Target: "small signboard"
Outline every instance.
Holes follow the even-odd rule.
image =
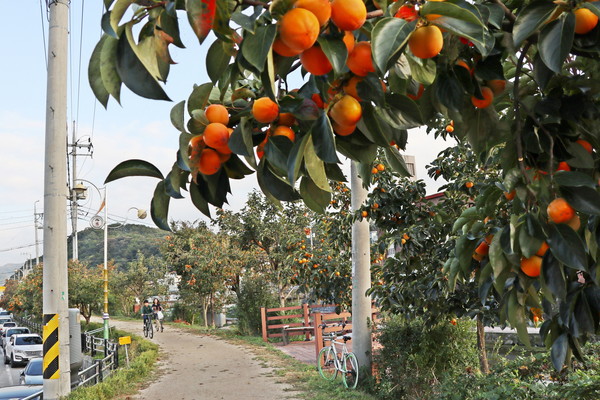
[[[131,344],[131,337],[129,336],[125,336],[123,337],[119,337],[119,345],[126,345]]]

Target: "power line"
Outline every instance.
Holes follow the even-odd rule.
[[[0,252],[6,252],[20,249],[27,248],[35,246],[35,242],[34,244],[32,244],[20,246],[15,247],[6,249],[0,249]],[[43,243],[41,241],[37,243],[39,244]]]
[[[77,90],[77,102],[76,121],[79,121],[80,93],[81,91],[81,76],[82,50],[83,37],[84,17],[84,12],[85,0],[82,0],[81,9],[81,17],[80,32],[79,55],[78,75]]]
[[[40,13],[42,28],[42,33],[44,52],[44,57],[46,66],[46,70],[48,67],[47,51],[46,47],[45,28],[44,24],[43,5],[42,0],[39,0],[40,6]]]

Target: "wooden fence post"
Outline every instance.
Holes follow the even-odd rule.
[[[261,315],[262,333],[262,337],[264,342],[268,342],[267,329],[267,328],[266,308],[261,306]]]
[[[303,305],[304,323],[304,327],[309,327],[310,325],[310,321],[309,308],[307,303],[304,303]],[[310,332],[307,331],[305,334],[305,340],[310,340]]]
[[[314,315],[315,344],[316,354],[317,366],[319,362],[318,356],[320,351],[323,347],[323,341],[322,328],[321,330],[320,326],[322,323],[322,313],[318,312],[317,311]]]

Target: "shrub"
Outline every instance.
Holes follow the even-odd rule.
[[[261,333],[261,318],[260,307],[274,307],[278,304],[277,299],[263,279],[256,277],[248,277],[242,283],[238,293],[237,306],[237,312],[239,329],[242,334],[255,335]]]
[[[420,318],[409,322],[399,317],[393,317],[386,324],[379,336],[379,341],[383,347],[373,358],[379,372],[378,383],[374,384],[378,395],[381,399],[404,399],[408,400],[417,399],[421,400],[429,398],[433,393],[433,389],[443,376],[451,376],[461,374],[466,370],[472,370],[478,363],[474,322],[466,320],[461,320],[454,326],[446,320],[428,328]]]
[[[584,363],[575,362],[570,370],[565,370],[559,373],[553,368],[548,352],[527,356],[518,357],[513,360],[504,359],[497,363],[489,375],[473,374],[464,374],[443,380],[438,387],[438,394],[431,400],[477,400],[482,399],[491,400],[495,399],[528,400],[562,400],[566,399],[593,400],[600,398],[600,343],[587,345],[584,349]]]

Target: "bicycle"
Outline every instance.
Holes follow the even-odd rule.
[[[153,337],[153,333],[152,314],[143,314],[144,322],[143,327],[143,332],[145,337],[149,337],[151,340]],[[144,317],[148,316],[145,319]]]
[[[318,371],[323,378],[329,380],[334,380],[337,376],[338,372],[342,372],[342,379],[343,383],[346,388],[353,389],[357,387],[358,379],[358,362],[355,354],[347,350],[346,342],[352,338],[349,334],[343,335],[343,329],[346,324],[342,322],[342,335],[338,336],[335,332],[323,335],[324,339],[330,341],[330,345],[322,348],[319,353],[318,358]],[[319,325],[324,331],[327,326],[326,324]],[[341,346],[341,352],[336,348],[336,344]],[[344,342],[336,341],[340,336]]]

